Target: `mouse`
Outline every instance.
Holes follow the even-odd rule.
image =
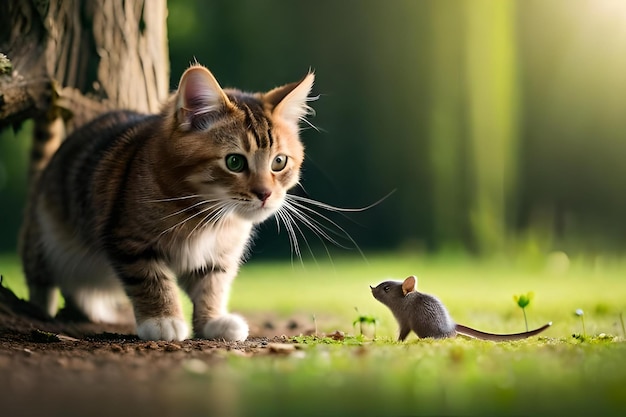
[[[417,277],[409,276],[403,281],[386,281],[379,284],[375,287],[370,286],[373,296],[390,309],[399,325],[399,341],[404,341],[412,330],[421,338],[447,338],[459,335],[477,339],[493,341],[511,341],[523,339],[539,334],[551,326],[552,321],[534,330],[511,334],[495,334],[476,330],[466,326],[455,323],[444,304],[435,296],[423,293],[417,291]]]

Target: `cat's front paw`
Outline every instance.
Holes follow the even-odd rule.
[[[247,323],[241,316],[232,314],[226,315],[211,319],[204,325],[202,332],[202,336],[207,339],[234,341],[244,341],[248,337],[249,329]]]
[[[183,319],[176,317],[158,317],[148,319],[138,324],[137,329],[137,333],[140,339],[145,340],[183,341],[189,337],[189,326]]]

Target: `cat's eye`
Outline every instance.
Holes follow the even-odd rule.
[[[244,171],[247,167],[247,163],[246,159],[243,155],[237,154],[230,154],[226,156],[225,162],[227,167],[230,171],[238,173]]]
[[[271,170],[275,172],[282,171],[286,166],[288,158],[286,155],[280,154],[275,157],[272,162],[271,166]]]
[[[390,290],[390,286],[386,286],[383,288],[384,292],[389,292]]]

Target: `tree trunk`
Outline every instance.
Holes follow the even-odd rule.
[[[519,94],[516,88],[517,70],[515,19],[515,3],[510,0],[495,2],[487,0],[476,0],[465,4],[466,27],[465,31],[466,71],[466,106],[468,110],[468,135],[471,179],[469,210],[471,229],[476,249],[483,254],[492,254],[505,249],[510,220],[514,217],[513,209],[516,205],[513,200],[517,181],[517,156],[519,112],[518,106]]]
[[[79,0],[26,1],[22,0],[3,0],[0,4],[0,52],[5,56],[0,55],[0,128],[18,125],[26,119],[35,119],[35,126],[31,173],[43,168],[66,134],[100,114],[112,109],[124,108],[145,112],[155,112],[168,95],[169,67],[166,28],[166,0],[105,0],[101,1]]]
[[[168,95],[169,67],[166,28],[166,0],[105,0],[101,1],[81,0],[0,0],[0,129],[19,125],[27,119],[35,120],[30,170],[31,181],[43,168],[68,133],[106,111],[123,108],[144,112],[156,112]],[[0,283],[0,323],[11,323],[10,314],[32,320],[40,318],[28,303],[18,300],[8,289],[2,288]]]
[[[430,35],[433,46],[424,64],[431,66],[430,85],[430,101],[428,122],[430,162],[432,192],[434,240],[437,244],[436,248],[440,250],[472,247],[472,232],[467,214],[471,195],[468,191],[468,141],[466,111],[463,105],[464,96],[464,59],[466,47],[460,34],[464,28],[465,10],[456,2],[443,1],[431,3],[431,14]]]

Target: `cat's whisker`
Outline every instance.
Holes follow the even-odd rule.
[[[298,237],[298,233],[304,241],[311,256],[316,261],[314,252],[311,245],[302,228],[298,225],[298,221],[314,233],[320,240],[330,260],[332,260],[329,248],[324,241],[324,239],[335,245],[347,249],[351,248],[341,244],[335,239],[330,236],[324,229],[332,230],[306,214],[302,212],[288,202],[285,203],[278,213],[286,228],[292,250],[292,256],[295,252],[303,265],[303,260]]]
[[[297,243],[298,242],[294,243],[291,231],[288,224],[288,220],[285,219],[284,214],[282,209],[280,209],[274,214],[278,227],[280,234],[280,220],[285,224],[285,229],[289,240],[291,256],[291,261],[293,265],[293,258],[294,252],[298,252]]]
[[[164,220],[170,217],[178,215],[183,213],[194,208],[202,205],[207,204],[213,203],[218,201],[220,200],[203,200],[201,201],[196,203],[175,212],[169,214],[161,218],[160,220]]]
[[[364,207],[358,208],[346,208],[338,207],[309,198],[301,196],[291,194],[287,194],[286,197],[287,200],[294,200],[302,202],[311,204],[323,209],[336,212],[362,212],[372,208],[376,206],[385,200],[393,194],[396,190],[394,189],[386,195],[378,200]]]
[[[282,208],[278,212],[284,224],[287,231],[290,242],[290,245],[292,249],[292,261],[294,252],[303,265],[303,260],[297,235],[293,227],[296,226],[302,236],[305,240],[310,252],[314,256],[309,244],[301,230],[297,225],[293,219],[289,212]]]
[[[354,212],[361,212],[376,206],[393,194],[395,189],[382,198],[373,203],[361,208],[346,208],[338,207],[306,197],[289,194],[285,195],[284,208],[290,221],[296,224],[296,219],[300,222],[315,234],[321,241],[330,259],[330,252],[324,241],[328,242],[343,249],[350,249],[355,248],[365,260],[366,258],[363,252],[352,236],[342,227],[327,216],[318,212],[315,208],[321,209],[340,214]],[[346,239],[350,242],[351,246],[342,243],[332,235],[341,238]],[[299,226],[298,231],[302,237],[306,240],[306,238]],[[283,215],[283,222],[287,225]],[[309,204],[314,207],[306,206]]]
[[[348,250],[352,248],[342,244],[331,236],[328,232],[334,233],[341,236],[328,227],[309,215],[301,211],[296,207],[289,204],[286,206],[293,214],[298,219],[310,230],[319,237],[327,252],[329,251],[324,241],[324,239],[336,246]],[[322,215],[313,211],[314,213],[328,221],[340,230],[358,247],[356,244],[344,230],[334,222]]]
[[[332,238],[321,228],[330,229],[313,219],[309,216],[299,211],[297,207],[289,206],[286,208],[293,213],[289,215],[290,218],[299,220],[318,238],[332,264],[332,257],[328,246],[324,240],[325,239],[333,245],[346,249],[350,249]],[[303,231],[298,226],[298,229],[301,235],[305,240],[314,261],[317,263],[313,252]],[[293,220],[296,225],[297,223]]]
[[[279,217],[280,207],[274,214],[273,216],[276,222],[277,226],[277,234],[280,234],[281,230],[280,225],[280,219]]]
[[[210,206],[203,208],[196,213],[185,218],[179,222],[165,230],[160,234],[162,235],[176,229],[194,218],[203,215],[202,219],[196,225],[188,235],[189,238],[195,231],[209,223],[219,221],[219,217],[221,218],[221,212],[225,204],[222,200],[216,199],[211,200],[204,200],[195,204],[163,217],[161,220],[163,220],[173,216],[181,214],[189,210],[204,204],[210,204]]]
[[[227,227],[227,222],[223,220],[225,220],[229,218],[237,212],[238,207],[238,203],[234,202],[230,201],[232,202],[229,202],[224,205],[224,209],[220,216],[216,221],[217,226],[222,229]]]
[[[286,211],[281,209],[280,214],[282,219],[285,224],[285,228],[289,237],[289,241],[292,249],[292,263],[293,261],[293,253],[302,261],[302,253],[300,250],[300,242],[298,241],[298,237],[293,227],[293,221],[289,215]]]
[[[212,210],[215,206],[211,206],[206,208],[205,208],[185,218],[174,225],[166,229],[160,234],[161,236],[174,230],[181,226],[192,219],[200,215],[202,215],[208,211]]]
[[[205,210],[199,212],[194,214],[195,215],[190,216],[167,228],[160,233],[159,236],[162,236],[166,234],[174,231],[192,218],[207,211],[209,209],[205,209]]]
[[[345,249],[349,249],[332,238],[329,234],[332,234],[338,237],[345,238],[347,232],[326,216],[323,215],[311,208],[296,202],[289,202],[293,210],[295,211],[307,221],[312,222],[318,230],[327,240],[336,245]],[[311,215],[305,212],[309,212],[317,216],[331,224],[334,228],[324,224],[322,221],[316,219]],[[338,229],[341,232],[337,232]]]
[[[292,230],[294,230],[294,237],[297,239],[297,235],[295,231],[297,231],[304,241],[306,246],[314,261],[316,261],[315,255],[313,250],[304,232],[296,220],[298,218],[293,216],[291,212],[291,208],[285,205],[285,213],[292,226]],[[322,240],[322,244],[325,248],[327,253],[329,252],[324,242]],[[306,226],[310,229],[310,228],[305,222],[301,222]],[[302,264],[304,263],[301,255],[300,260]]]
[[[295,212],[299,214],[302,220],[307,219],[310,224],[315,226],[315,230],[323,237],[335,245],[345,249],[351,249],[344,245],[340,244],[337,240],[332,238],[324,229],[334,233],[334,231],[309,215],[299,210],[295,210],[298,208],[305,210],[317,216],[331,225],[342,233],[336,236],[342,236],[348,239],[352,244],[355,247],[364,259],[366,257],[356,242],[347,231],[325,215],[319,213],[313,209],[297,202],[293,201],[288,204],[293,207]]]
[[[182,200],[194,198],[201,198],[204,196],[197,194],[193,194],[195,195],[188,195],[176,197],[160,199],[152,200],[142,200],[142,202],[148,203],[165,202],[169,202]]]
[[[236,209],[236,204],[230,203],[224,203],[207,222],[207,224],[212,223],[216,225],[218,232],[222,230],[225,226],[225,222],[223,220],[229,217]]]
[[[225,222],[221,220],[223,220],[229,216],[234,210],[234,204],[222,201],[221,201],[215,210],[204,217],[194,228],[187,237],[189,237],[198,229],[205,227],[212,224],[215,228],[215,234],[220,235],[225,227]],[[211,261],[212,263],[216,263],[213,253],[210,253]]]
[[[229,202],[224,202],[222,201],[219,205],[215,206],[215,211],[204,217],[199,224],[203,227],[212,224],[216,226],[218,233],[224,226],[224,222],[222,221],[235,211],[236,207],[236,204]]]
[[[192,229],[189,233],[188,232],[187,239],[188,239],[193,235],[195,231],[202,227],[211,222],[211,220],[218,216],[218,215],[223,208],[218,206],[217,210],[216,211],[212,211],[210,210],[216,207],[214,206],[203,210],[203,213],[208,211],[208,215],[207,213]]]

